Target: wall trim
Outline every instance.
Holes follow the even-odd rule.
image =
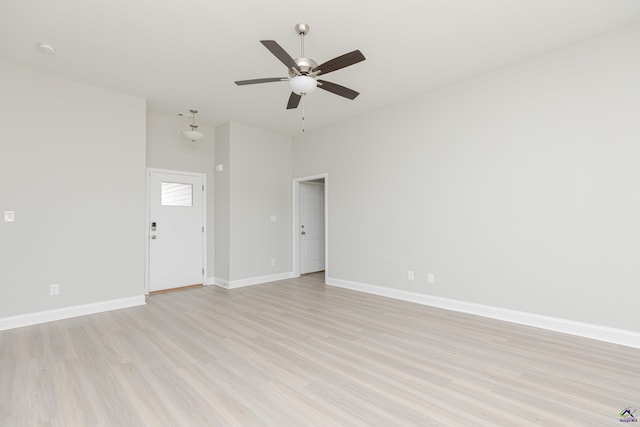
[[[212,284],[218,286],[225,288],[229,288],[228,287],[229,282],[227,280],[215,277],[214,276]]]
[[[132,297],[125,298],[69,307],[8,317],[0,318],[0,331],[66,319],[109,311],[132,307],[146,305],[146,299],[144,295]]]
[[[220,280],[213,277],[206,277],[203,282],[203,285],[206,286],[214,285],[216,284],[216,280]]]
[[[423,294],[350,281],[328,277],[325,280],[327,285],[411,302],[485,317],[539,328],[612,343],[635,348],[640,348],[640,332],[618,329],[609,327],[514,310]]]
[[[289,279],[293,277],[293,272],[287,272],[285,273],[281,273],[269,275],[236,280],[227,281],[227,280],[218,278],[214,278],[214,284],[222,287],[228,289],[233,289],[242,287],[255,285],[277,281],[282,280]]]

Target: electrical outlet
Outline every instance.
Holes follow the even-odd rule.
[[[427,283],[431,284],[435,284],[435,275],[432,273],[428,273],[427,276]]]
[[[58,284],[51,284],[50,287],[50,295],[59,295],[60,285]]]
[[[410,271],[412,270],[408,271],[407,276],[408,280],[414,280],[414,271]]]

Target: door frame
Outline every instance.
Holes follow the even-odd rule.
[[[299,198],[300,187],[300,183],[320,179],[324,179],[324,250],[325,278],[329,276],[329,218],[328,211],[329,205],[328,201],[329,187],[329,176],[327,172],[323,174],[294,178],[292,182],[292,270],[293,278],[300,277],[299,252],[299,229],[300,225],[299,210],[300,196]]]
[[[147,167],[145,172],[146,186],[146,222],[145,236],[146,241],[145,248],[145,267],[144,282],[145,294],[148,295],[150,291],[150,245],[151,241],[150,236],[151,221],[150,214],[151,173],[162,173],[178,175],[182,175],[201,178],[204,186],[203,195],[202,212],[203,224],[204,228],[202,249],[203,265],[204,272],[203,275],[203,286],[207,276],[207,239],[208,229],[206,209],[207,203],[207,177],[206,173],[202,173],[153,168]]]

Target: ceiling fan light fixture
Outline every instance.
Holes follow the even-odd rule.
[[[316,90],[317,84],[317,79],[304,75],[292,77],[289,81],[290,87],[293,92],[299,95],[307,95],[312,93]]]

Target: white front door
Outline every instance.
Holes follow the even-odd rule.
[[[300,274],[321,271],[325,269],[324,248],[324,184],[318,183],[300,183],[299,194],[299,216],[300,228],[299,232],[300,238],[300,254],[299,258],[300,266]]]
[[[196,175],[149,171],[149,184],[149,290],[154,291],[203,283],[204,267],[203,255],[204,233],[204,176]]]

